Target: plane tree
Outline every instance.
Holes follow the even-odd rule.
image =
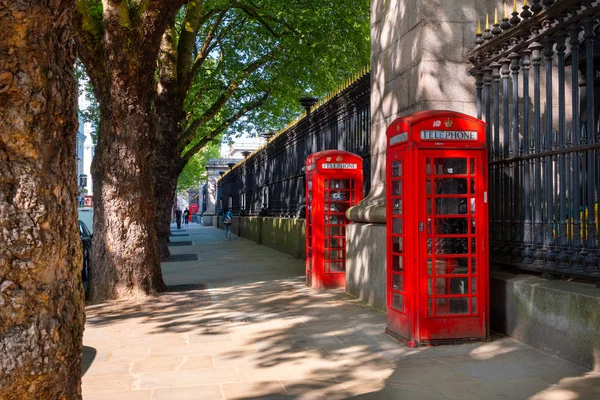
[[[209,1],[190,1],[166,30],[161,43],[157,72],[158,84],[155,108],[157,127],[157,139],[155,143],[153,175],[155,184],[156,226],[160,258],[169,257],[168,240],[171,214],[178,178],[188,162],[197,152],[225,135],[254,134],[273,129],[279,129],[300,112],[298,100],[303,94],[322,95],[369,62],[369,1],[274,0],[264,1],[213,0]]]

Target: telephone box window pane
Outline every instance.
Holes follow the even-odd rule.
[[[435,180],[435,193],[440,195],[455,194],[467,194],[467,187],[468,179],[464,178],[440,178]]]
[[[399,177],[403,175],[402,166],[402,161],[395,161],[393,162],[392,163],[392,177]]]
[[[467,174],[467,159],[463,158],[445,158],[441,159],[437,157],[434,161],[434,169],[435,173],[439,175],[444,174]]]
[[[475,179],[470,179],[470,194],[475,194]]]
[[[476,252],[476,239],[472,238],[474,239],[471,239],[471,250],[472,254],[475,254]]]
[[[431,183],[431,179],[427,179],[426,182],[426,193],[427,195],[431,195],[432,194]]]
[[[476,258],[474,257],[471,258],[472,268],[472,274],[475,274],[477,271]]]
[[[436,198],[435,201],[435,213],[443,215],[444,214],[467,214],[467,199],[463,198]]]
[[[399,311],[403,311],[403,296],[399,294],[394,293],[393,296],[393,302],[392,307],[397,310]]]
[[[310,180],[307,182],[308,188],[308,190],[312,190],[312,180]]]
[[[464,218],[435,218],[435,234],[468,234],[468,219]]]
[[[427,273],[428,275],[432,275],[432,265],[433,263],[432,258],[427,258]]]
[[[404,252],[403,251],[403,241],[402,237],[393,236],[392,241],[393,252],[400,253]]]
[[[470,161],[470,174],[473,175],[474,175],[475,171],[475,159],[471,158]]]
[[[476,221],[473,217],[473,219],[471,219],[471,233],[474,234],[476,233]]]
[[[426,174],[429,175],[431,174],[431,160],[432,159],[428,158],[426,160]]]
[[[476,285],[476,277],[472,277],[471,287],[473,295],[474,294],[478,293],[477,292]]]
[[[403,270],[403,256],[392,255],[392,267],[393,271],[402,272]]]
[[[464,294],[468,294],[468,278],[437,278],[435,286],[436,288],[436,294],[443,295],[447,294],[454,295]]]
[[[340,191],[330,192],[330,200],[335,201],[343,201],[348,200],[348,194],[349,193]]]
[[[393,275],[393,288],[394,290],[403,291],[403,279],[402,275],[394,274]]]
[[[435,265],[435,271],[436,275],[457,274],[468,274],[468,258],[436,258]]]
[[[428,301],[428,315],[431,316],[433,315],[433,302],[431,298],[429,298]]]
[[[434,293],[432,292],[433,280],[431,278],[428,278],[428,295],[432,295]]]
[[[477,312],[477,304],[476,297],[473,297],[471,298],[472,302],[472,309],[471,313],[473,314],[476,314]]]
[[[331,260],[336,260],[343,259],[343,252],[338,250],[332,250],[334,251],[329,251],[329,253],[328,258]]]
[[[392,232],[395,234],[402,234],[403,222],[402,218],[394,218],[393,221],[393,225]]]
[[[345,270],[344,266],[344,262],[339,261],[337,262],[332,262],[328,265],[330,265],[330,272],[344,272]]]
[[[398,215],[402,214],[402,210],[403,200],[401,199],[393,199],[393,214]]]
[[[335,215],[325,215],[324,220],[325,218],[325,223],[332,224],[338,224],[342,223],[341,216]]]
[[[430,215],[432,212],[431,199],[427,198],[429,199],[426,199],[426,214]]]
[[[393,184],[393,196],[402,196],[402,180],[395,180],[397,181],[393,181],[392,186]]]
[[[330,183],[330,188],[333,189],[347,189],[349,186],[349,181],[347,180],[331,180]]]
[[[445,298],[441,299],[439,297],[436,301],[436,314],[439,315],[468,314],[468,298]]]
[[[427,238],[427,254],[432,254],[432,240],[431,238]]]
[[[475,214],[476,208],[475,198],[471,198],[469,199],[470,203],[470,206],[471,214]]]
[[[469,254],[468,243],[468,238],[445,238],[443,239],[439,238],[435,238],[435,254]]]

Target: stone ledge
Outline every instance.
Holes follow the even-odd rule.
[[[600,370],[600,290],[589,284],[556,280],[550,281],[536,276],[526,275],[519,275],[496,271],[492,271],[490,283],[491,329],[521,341],[546,352],[591,369]]]

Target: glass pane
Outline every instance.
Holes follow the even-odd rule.
[[[442,159],[437,157],[434,161],[434,168],[435,174],[467,174],[467,159],[463,158],[446,158]]]
[[[441,178],[439,179],[435,179],[435,193],[440,195],[449,194],[467,194],[467,184],[468,180],[465,178]]]
[[[468,294],[468,278],[436,278],[436,294],[449,294],[453,295],[464,294]]]
[[[432,295],[433,294],[432,291],[433,280],[430,278],[428,278],[428,295]]]
[[[431,174],[431,160],[432,159],[428,158],[426,160],[426,174],[429,175]]]
[[[395,196],[402,196],[402,185],[403,181],[401,180],[397,180],[392,182],[392,195]]]
[[[475,274],[477,271],[476,258],[474,257],[471,258],[472,268],[472,274]]]
[[[475,254],[476,252],[476,240],[477,239],[473,238],[471,240],[471,250],[472,254]]]
[[[441,299],[437,298],[436,301],[436,315],[467,314],[468,312],[468,298],[445,298]]]
[[[431,238],[427,238],[427,254],[432,254],[432,240]]]
[[[476,278],[477,277],[472,277],[471,282],[471,289],[473,294],[475,294],[477,293]]]
[[[435,218],[435,234],[468,234],[468,219],[464,218]]]
[[[431,179],[427,179],[426,182],[426,193],[427,195],[431,195],[432,194],[431,183]]]
[[[475,194],[475,179],[471,179],[470,182],[470,194]]]
[[[395,161],[393,162],[392,163],[392,177],[399,177],[403,175],[402,166],[402,161]]]
[[[392,306],[393,308],[399,311],[403,311],[403,296],[399,294],[395,293],[393,295],[393,299]]]
[[[339,250],[328,251],[328,259],[333,260],[343,259],[343,251]],[[327,257],[327,254],[326,255]]]
[[[467,214],[467,199],[463,198],[435,198],[435,214]]]
[[[392,255],[392,267],[393,271],[402,272],[403,270],[403,256]]]
[[[475,214],[476,209],[475,198],[470,198],[469,200],[471,207],[470,206],[471,210],[471,214]]]
[[[430,275],[432,274],[432,262],[433,264],[432,258],[427,258],[427,274]]]
[[[342,216],[340,215],[325,215],[324,220],[325,218],[325,223],[332,224],[341,224],[342,222]]]
[[[403,279],[402,275],[394,274],[393,275],[393,288],[394,290],[403,291]]]
[[[308,184],[308,190],[312,190],[312,180],[309,180],[307,184]]]
[[[476,314],[477,312],[477,306],[476,297],[474,297],[470,300],[472,300],[472,314]]]
[[[474,234],[476,233],[476,221],[473,217],[473,219],[471,219],[471,233]]]
[[[470,174],[472,174],[472,176],[475,172],[475,159],[471,158],[470,161]]]
[[[402,234],[402,228],[403,222],[402,218],[393,218],[392,223],[393,221],[392,232],[392,233],[397,234]]]
[[[434,239],[435,250],[435,254],[469,254],[468,243],[468,238],[443,238],[445,239],[438,238]]]
[[[333,189],[348,189],[350,185],[349,182],[349,180],[331,180],[330,183],[330,188]]]
[[[433,315],[433,303],[431,298],[429,298],[428,301],[428,315],[431,316]]]
[[[332,236],[344,236],[345,234],[345,227],[343,226],[331,226],[333,227],[326,228],[325,235],[327,235],[327,229],[329,229],[329,235]]]
[[[398,215],[402,214],[402,210],[403,200],[401,199],[393,199],[393,211],[392,209],[393,214]]]
[[[402,237],[399,237],[396,236],[392,237],[392,248],[393,252],[400,253],[402,253],[403,249],[403,241]]]
[[[426,214],[430,215],[432,212],[431,199],[427,198],[429,199],[426,199]]]
[[[468,274],[468,258],[436,258],[435,263],[435,271],[436,275],[455,274]]]
[[[329,264],[330,268],[330,272],[344,272],[345,270],[345,264],[343,261],[339,261],[337,262],[332,262]]]

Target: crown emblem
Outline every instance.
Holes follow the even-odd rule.
[[[451,128],[453,126],[453,122],[449,117],[444,123],[447,128]]]
[[[399,132],[400,132],[400,126],[398,123],[396,126],[396,131]]]
[[[331,157],[327,157],[326,160],[328,162],[332,161],[331,160]]]
[[[340,156],[338,156],[336,159],[337,162],[340,162],[344,159]]]

